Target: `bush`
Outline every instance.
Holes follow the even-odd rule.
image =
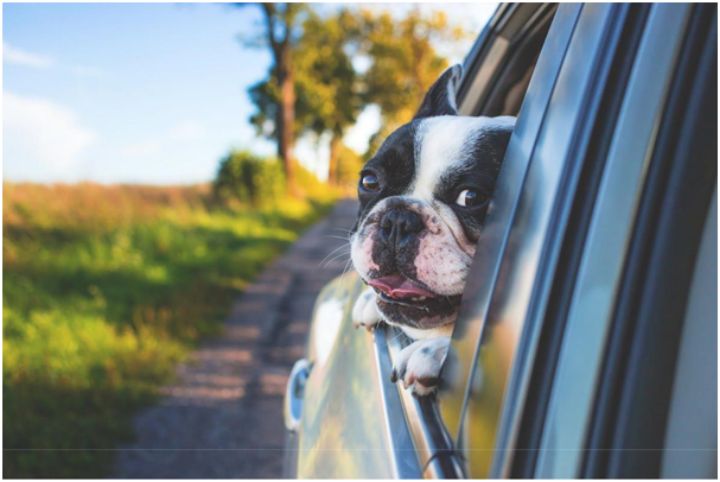
[[[320,180],[311,172],[298,163],[295,163],[295,173],[298,192],[296,198],[290,199],[287,193],[284,172],[281,162],[274,157],[264,158],[246,151],[233,151],[221,160],[217,176],[213,183],[213,191],[215,199],[227,207],[241,207],[245,206],[271,208],[278,208],[290,201],[297,202],[300,198],[311,202],[330,203],[345,192]]]
[[[281,163],[273,158],[264,159],[247,151],[233,151],[221,161],[217,176],[213,184],[213,190],[217,199],[225,203],[235,201],[256,206],[263,204],[268,201],[285,195],[285,179]]]

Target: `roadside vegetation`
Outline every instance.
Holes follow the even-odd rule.
[[[328,210],[336,194],[317,181],[306,198],[289,199],[281,194],[252,205],[226,195],[226,202],[218,199],[210,186],[176,187],[4,184],[3,203],[3,282],[4,473],[5,477],[106,477],[114,455],[111,449],[132,438],[131,415],[154,399],[160,385],[172,378],[175,365],[201,337],[216,333],[233,300],[256,273],[297,238],[299,233]]]
[[[259,135],[276,143],[278,159],[265,159],[245,151],[231,151],[221,161],[213,184],[181,187],[75,185],[3,184],[3,410],[4,477],[95,478],[108,476],[116,446],[132,441],[132,415],[155,399],[159,387],[171,379],[176,365],[202,337],[216,333],[233,300],[262,268],[296,239],[301,231],[325,214],[338,196],[354,192],[360,168],[390,130],[410,119],[428,87],[449,64],[433,45],[461,40],[465,34],[448,23],[441,11],[426,15],[413,8],[400,20],[387,13],[354,8],[322,10],[308,4],[242,4],[240,8],[260,8],[265,24],[242,29],[241,41],[272,54],[267,76],[247,89],[255,110],[248,120]],[[301,137],[328,144],[328,184],[321,182],[298,164],[292,148]],[[381,109],[380,127],[363,154],[344,144],[345,136],[368,105]]]

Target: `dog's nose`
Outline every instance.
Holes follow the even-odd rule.
[[[424,224],[420,215],[415,212],[403,209],[391,209],[385,213],[380,222],[380,234],[392,245],[399,246],[407,242],[412,236],[421,232],[424,228]]]

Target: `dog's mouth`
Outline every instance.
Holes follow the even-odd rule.
[[[439,316],[452,313],[460,303],[461,295],[453,295],[449,296],[437,294],[421,283],[398,274],[369,279],[368,283],[377,293],[379,298],[378,303],[380,309],[398,322],[419,327]]]
[[[413,302],[424,301],[429,298],[434,298],[438,295],[420,284],[420,283],[409,279],[399,274],[385,276],[369,280],[368,283],[382,297],[386,298],[391,301],[398,301]]]

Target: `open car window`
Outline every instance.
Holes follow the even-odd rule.
[[[460,87],[458,105],[462,115],[517,115],[549,30],[556,10],[554,5],[505,5],[498,9],[466,59],[463,78]],[[454,447],[464,395],[464,385],[449,382],[447,372],[442,378],[449,388],[436,399],[413,397],[408,391],[400,390],[400,398],[413,441],[415,450],[426,477],[454,477],[466,475],[464,464]],[[380,351],[387,345],[391,359],[395,359],[399,353],[410,341],[399,329],[386,327],[385,331],[376,334],[376,340],[380,345]],[[518,181],[512,191],[511,196],[517,197],[523,174],[519,171],[508,174],[510,178]],[[465,368],[472,363],[473,353],[467,353],[463,360]],[[467,379],[469,371],[465,370],[461,373],[456,373],[454,378]],[[527,116],[531,124],[539,125],[539,117]],[[543,76],[547,75],[547,67],[542,67]]]

